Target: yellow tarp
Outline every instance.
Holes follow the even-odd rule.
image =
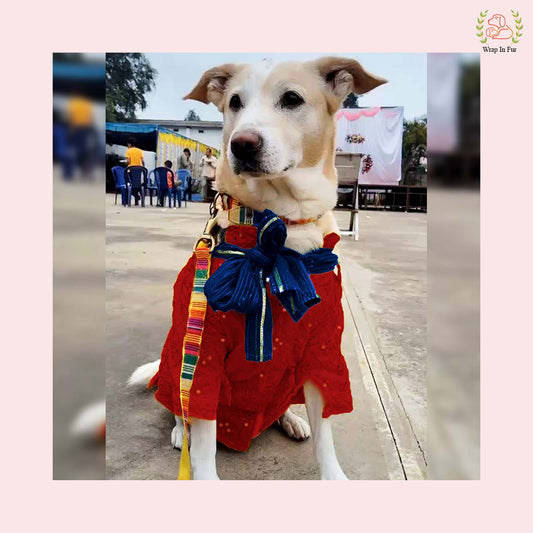
[[[205,153],[208,148],[211,148],[215,157],[219,157],[219,150],[199,142],[172,133],[168,133],[159,131],[158,138],[156,161],[157,166],[162,166],[165,160],[171,160],[175,169],[178,159],[184,148],[189,148],[192,154],[199,153]]]

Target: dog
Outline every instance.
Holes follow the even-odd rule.
[[[511,28],[506,24],[506,20],[504,16],[500,14],[496,14],[488,20],[488,26],[486,30],[486,35],[493,39],[508,39],[513,36],[513,32]]]
[[[197,84],[184,98],[214,104],[223,114],[223,146],[216,173],[215,188],[217,192],[216,215],[211,224],[240,246],[250,248],[272,221],[286,223],[285,249],[304,255],[322,248],[332,249],[338,240],[339,231],[332,212],[337,200],[337,176],[335,166],[335,113],[349,93],[363,94],[383,84],[387,80],[369,73],[354,59],[325,57],[313,61],[276,63],[264,61],[258,65],[225,64],[206,71]],[[190,449],[192,479],[218,479],[215,456],[217,439],[234,449],[246,449],[250,440],[276,420],[290,437],[301,439],[311,436],[321,479],[334,480],[347,479],[336,457],[329,415],[352,411],[352,403],[346,366],[340,348],[342,329],[341,283],[340,270],[310,275],[321,301],[297,322],[286,317],[286,309],[270,295],[273,318],[273,359],[267,362],[245,361],[243,343],[237,336],[245,334],[241,313],[208,309],[198,368],[194,378],[198,384],[191,390]],[[157,399],[175,413],[176,423],[171,435],[171,443],[179,449],[184,429],[177,392],[176,375],[180,370],[185,322],[179,313],[186,314],[193,268],[190,260],[180,274],[174,288],[173,321],[161,360],[141,366],[130,377],[129,384],[158,385]],[[255,214],[272,213],[276,216],[258,228],[243,225],[232,219],[231,201]],[[305,403],[310,425],[289,410],[290,403]],[[248,404],[267,404],[263,410],[248,411]],[[296,359],[284,366],[283,357]],[[215,367],[211,376],[205,368]],[[198,406],[192,414],[193,401]]]

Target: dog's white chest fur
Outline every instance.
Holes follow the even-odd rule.
[[[225,192],[238,199],[242,204],[260,211],[268,208],[278,215],[292,220],[311,219],[318,221],[305,224],[287,226],[287,235],[286,246],[300,253],[304,253],[322,246],[324,235],[333,232],[338,232],[338,228],[331,211],[335,204],[337,196],[336,185],[324,179],[322,161],[317,167],[292,169],[286,177],[270,179],[237,179],[222,183],[217,183],[217,187],[220,192]],[[219,225],[224,228],[228,227],[227,212],[220,212],[217,221]]]

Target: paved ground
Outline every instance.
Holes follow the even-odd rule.
[[[64,183],[59,172],[55,172],[53,193],[54,221],[53,257],[54,261],[53,296],[54,312],[53,331],[54,335],[53,384],[54,413],[53,417],[54,447],[53,479],[103,479],[105,475],[105,461],[104,448],[101,443],[73,438],[69,428],[81,410],[91,404],[104,401],[105,395],[105,385],[103,377],[105,373],[105,317],[102,311],[105,305],[105,244],[102,233],[102,222],[105,215],[102,199],[102,186],[95,183],[80,181]]]
[[[344,236],[339,246],[343,270],[345,325],[343,349],[347,362],[356,406],[354,412],[332,418],[338,459],[350,479],[418,479],[425,477],[426,387],[426,215],[365,211],[360,214],[361,237],[358,243]],[[106,309],[107,313],[107,478],[112,479],[176,479],[179,454],[169,443],[174,417],[155,401],[151,392],[128,389],[125,382],[137,366],[158,358],[170,324],[172,285],[179,270],[189,256],[196,237],[202,229],[207,215],[207,204],[190,204],[186,209],[176,210],[114,206],[114,195],[107,195]],[[319,479],[310,442],[292,442],[274,426],[255,439],[247,453],[238,453],[219,445],[217,460],[220,479]],[[305,408],[299,405],[295,411],[305,417]],[[340,224],[345,224],[344,213],[339,213]]]

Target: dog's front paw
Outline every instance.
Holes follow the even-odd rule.
[[[304,440],[310,437],[311,433],[309,424],[302,418],[296,415],[289,410],[287,410],[278,421],[278,423],[289,437],[298,440]]]
[[[201,472],[195,471],[193,474],[193,480],[221,480],[216,472],[217,471],[208,470],[210,471],[204,471],[206,472],[200,471]]]
[[[174,448],[181,450],[182,448],[184,427],[183,422],[180,417],[176,417],[176,424],[173,429],[171,433],[171,443]]]

